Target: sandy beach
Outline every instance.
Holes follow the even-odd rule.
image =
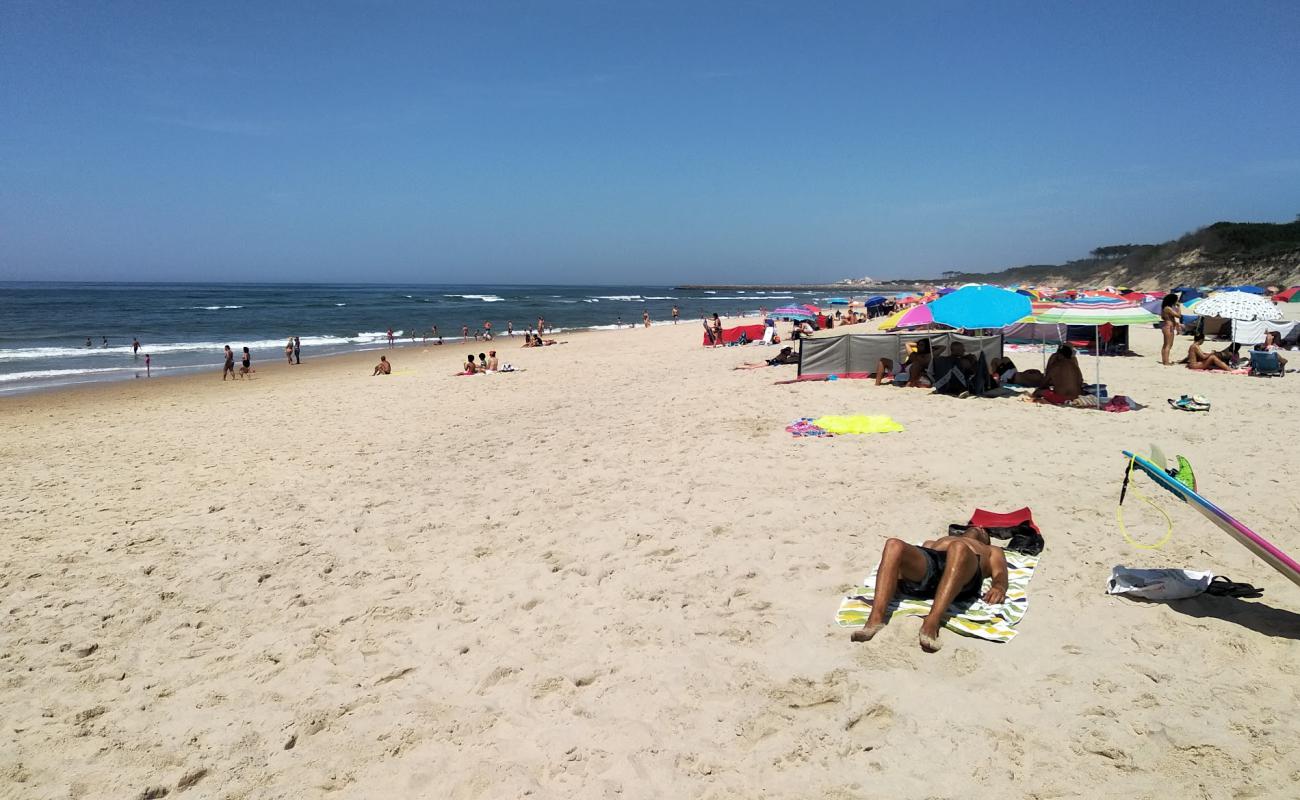
[[[1114,520],[1126,449],[1160,448],[1190,457],[1205,495],[1292,554],[1300,554],[1300,451],[1290,439],[1299,376],[1263,379],[1159,366],[1158,331],[1132,330],[1133,357],[1102,359],[1102,381],[1147,407],[1125,415],[1032,405],[1009,399],[959,399],[856,381],[773,385],[795,367],[732,371],[734,365],[775,355],[769,347],[701,348],[699,322],[568,336],[568,345],[519,350],[519,339],[491,343],[519,373],[455,378],[463,357],[488,345],[397,348],[392,377],[369,376],[379,352],[261,367],[253,381],[224,383],[213,373],[0,399],[0,515],[7,545],[0,562],[0,798],[395,798],[839,798],[1295,798],[1300,767],[1300,590],[1173,497],[1145,487],[1176,523],[1171,541],[1158,551],[1126,544]],[[895,619],[875,641],[855,645],[833,622],[838,602],[875,566],[885,538],[934,538],[978,508],[1006,511],[1030,505],[1047,541],[1018,638],[1004,645],[944,633],[941,653],[920,651],[917,619]],[[1262,600],[1203,597],[1172,603],[1141,603],[1105,595],[1106,578],[1114,565],[1204,568],[1266,589]],[[796,440],[783,427],[801,415],[886,413],[907,428],[903,433]],[[1171,410],[1165,399],[1195,392],[1213,401],[1209,415]],[[1126,503],[1133,533],[1159,538],[1164,522]]]

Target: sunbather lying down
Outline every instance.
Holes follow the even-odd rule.
[[[916,546],[895,538],[886,541],[879,566],[870,614],[863,628],[853,633],[851,639],[858,642],[870,641],[885,625],[887,610],[897,592],[923,599],[933,599],[933,608],[921,623],[920,644],[927,653],[942,649],[939,634],[947,609],[954,601],[976,599],[985,577],[992,577],[990,589],[982,597],[989,604],[1001,603],[1005,599],[1008,586],[1008,569],[1002,547],[991,546],[987,531],[977,526],[971,526],[961,536],[948,536]]]
[[[746,369],[754,369],[772,366],[795,364],[799,364],[799,354],[793,352],[793,347],[783,347],[776,357],[760,362],[746,362],[733,368],[737,370]]]

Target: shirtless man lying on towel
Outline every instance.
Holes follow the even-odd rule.
[[[920,632],[920,643],[925,652],[937,652],[941,647],[939,633],[946,610],[956,600],[969,600],[978,597],[984,577],[992,577],[991,587],[982,597],[989,604],[1001,603],[1005,599],[1008,586],[1008,568],[1002,548],[991,545],[987,532],[982,527],[970,526],[962,536],[948,536],[916,546],[895,538],[886,541],[878,570],[871,612],[863,628],[851,634],[854,642],[868,641],[885,626],[887,609],[898,591],[915,598],[934,600],[932,611],[923,620]]]

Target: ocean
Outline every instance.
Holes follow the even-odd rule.
[[[670,324],[672,306],[680,308],[682,324],[698,324],[703,314],[756,314],[761,307],[824,302],[824,292],[803,291],[675,290],[662,286],[469,286],[463,285],[66,283],[0,282],[0,395],[100,381],[144,378],[146,354],[154,377],[209,369],[219,374],[226,343],[237,352],[247,345],[255,362],[284,358],[283,347],[290,336],[300,337],[304,362],[323,355],[385,347],[389,327],[408,345],[414,332],[419,343],[435,324],[447,345],[459,342],[463,325],[469,327],[470,337],[489,320],[498,339],[512,320],[516,332],[536,326],[539,315],[557,332],[611,328],[640,323],[646,310],[655,324]],[[135,337],[142,343],[138,355],[131,350]]]

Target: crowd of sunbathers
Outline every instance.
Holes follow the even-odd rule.
[[[1070,402],[1083,394],[1084,382],[1074,349],[1067,344],[1060,347],[1049,359],[1044,370],[1031,369],[1019,370],[1013,361],[1005,356],[999,356],[988,363],[986,387],[1015,386],[1034,389],[1031,398],[1037,402],[1060,405]],[[933,348],[929,339],[920,339],[901,364],[896,367],[892,359],[880,358],[874,373],[876,385],[891,382],[914,388],[934,388],[929,376],[933,359],[944,347]],[[953,342],[948,353],[953,367],[961,373],[967,386],[975,385],[980,362],[976,356],[966,352],[964,342]]]

